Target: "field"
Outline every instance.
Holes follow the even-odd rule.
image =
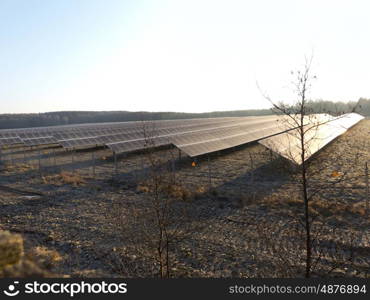
[[[0,174],[0,228],[23,236],[26,257],[34,263],[35,268],[11,270],[19,275],[35,272],[44,276],[121,277],[152,277],[158,275],[158,266],[153,259],[148,224],[140,223],[135,217],[144,215],[151,191],[147,181],[151,173],[146,153],[133,153],[118,157],[116,169],[111,154],[107,149],[81,150],[73,154],[64,152],[59,148],[46,148],[29,150],[13,149],[12,154],[2,153],[3,164]],[[181,233],[170,246],[171,277],[295,277],[304,275],[304,246],[301,227],[298,220],[303,208],[296,171],[287,161],[274,155],[256,142],[194,161],[171,149],[160,149],[151,154],[167,165],[173,179],[170,196],[177,199],[180,206],[186,210],[186,218],[179,218],[177,225]],[[369,196],[366,186],[365,163],[370,160],[370,120],[363,120],[312,158],[309,168],[309,186],[313,193],[317,191],[310,204],[310,213],[315,217],[312,228],[315,238],[313,244],[315,261],[314,276],[369,277],[370,247]],[[41,154],[41,169],[38,158]]]

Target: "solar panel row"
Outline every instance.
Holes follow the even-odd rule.
[[[326,118],[325,117],[313,119],[310,120],[309,124],[305,125],[303,129],[304,131],[304,147],[305,153],[304,160],[308,159],[317,152],[336,138],[345,132],[351,127],[364,118],[360,115],[355,113],[349,113],[335,118],[330,116]],[[294,129],[288,132],[279,134],[260,141],[258,142],[268,148],[289,160],[298,165],[302,164],[302,149],[299,129]]]
[[[123,133],[131,133],[142,136],[143,132],[142,128],[146,127],[146,130],[162,130],[174,128],[206,124],[227,122],[231,122],[234,118],[209,118],[211,119],[173,120],[146,122],[132,122],[110,123],[88,124],[82,124],[63,126],[28,128],[18,129],[0,130],[0,138],[18,137],[23,139],[40,138],[38,137],[54,136],[57,140],[72,139],[100,136],[103,135],[111,135]]]
[[[223,118],[212,118],[190,119],[169,120],[151,121],[142,121],[123,122],[101,123],[76,124],[72,125],[53,126],[45,127],[41,127],[9,129],[4,129],[0,130],[0,137],[4,137],[15,136],[24,133],[39,133],[43,136],[47,136],[47,133],[64,132],[78,132],[92,130],[99,130],[122,129],[136,129],[144,124],[154,124],[158,127],[171,127],[184,125],[191,124],[197,124],[213,122],[217,123],[234,119],[237,119],[237,117],[227,117]]]
[[[129,122],[116,124],[116,123],[103,124],[95,125],[96,127],[90,125],[88,126],[77,125],[76,127],[65,127],[61,126],[41,128],[33,128],[6,130],[0,130],[0,137],[17,137],[23,140],[33,140],[33,145],[37,145],[37,139],[40,139],[40,145],[45,144],[41,138],[48,136],[52,136],[66,148],[81,147],[88,147],[97,144],[104,144],[143,138],[144,136],[153,135],[153,131],[157,136],[171,134],[177,132],[190,131],[198,129],[214,127],[216,125],[232,123],[242,118],[211,118],[209,119],[177,120],[173,120],[149,122]],[[86,138],[98,138],[96,142]]]

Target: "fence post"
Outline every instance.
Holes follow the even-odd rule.
[[[55,148],[53,148],[53,155],[54,163],[54,167],[56,167],[56,155]]]
[[[30,150],[30,158],[29,162],[32,167],[33,163],[33,159],[34,151],[32,144],[30,147],[31,152]]]
[[[250,170],[251,174],[251,182],[254,183],[254,164],[252,155],[249,151],[249,156],[250,160],[251,172]]]
[[[212,186],[211,177],[211,167],[210,156],[208,153],[208,170],[209,184],[209,188],[213,187]]]
[[[92,151],[92,170],[93,176],[95,179],[95,151]]]
[[[13,151],[11,150],[10,152],[11,164],[14,166],[15,165]]]
[[[369,199],[370,195],[369,188],[369,179],[368,166],[368,162],[366,162],[365,165],[365,176],[366,192],[366,215],[368,214],[369,206]]]
[[[73,152],[71,152],[72,154],[72,172],[73,174],[75,170],[74,167],[74,149],[73,147],[71,151]]]
[[[115,151],[114,153],[114,171],[116,175],[117,173],[117,155]]]
[[[38,164],[39,170],[41,173],[41,151],[39,147],[38,149]]]

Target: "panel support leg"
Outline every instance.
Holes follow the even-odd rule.
[[[56,159],[56,155],[55,148],[53,148],[53,156],[54,162],[54,166],[55,168],[57,164]]]
[[[117,169],[117,155],[115,151],[114,154],[114,171],[116,175],[117,173],[118,170]]]
[[[71,156],[72,160],[72,171],[74,174],[75,169],[74,171],[74,149],[73,147],[71,151],[72,157]]]
[[[39,147],[38,149],[38,164],[39,172],[41,172],[41,151]]]
[[[365,174],[366,196],[366,216],[368,215],[369,209],[370,193],[369,188],[370,190],[369,183],[369,177],[368,164],[366,161],[365,166]]]
[[[208,155],[208,172],[209,184],[209,188],[213,187],[212,186],[211,175],[211,168],[210,155]]]
[[[92,172],[94,179],[95,177],[95,151],[92,151]]]

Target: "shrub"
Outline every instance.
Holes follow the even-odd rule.
[[[21,236],[17,234],[12,234],[8,231],[1,231],[0,234],[0,270],[9,265],[17,264],[21,260],[24,251],[23,246],[23,240]]]

